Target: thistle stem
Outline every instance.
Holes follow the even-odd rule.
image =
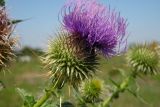
[[[102,107],[110,107],[110,103],[114,100],[112,99],[116,99],[119,94],[125,91],[128,87],[129,83],[132,78],[135,78],[136,74],[135,76],[135,73],[133,73],[131,74],[123,80],[121,84],[120,83],[119,87],[116,87],[115,91],[108,97],[106,98],[102,104]]]
[[[54,92],[55,95],[54,91],[54,87],[56,87],[51,85],[50,89],[49,90],[45,90],[45,94],[35,103],[33,107],[41,107],[50,97]]]
[[[51,95],[53,93],[49,92],[46,92],[44,96],[41,97],[33,107],[41,107],[48,99]]]

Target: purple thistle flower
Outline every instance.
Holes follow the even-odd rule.
[[[108,8],[96,2],[98,1],[95,0],[69,0],[68,4],[67,2],[66,4],[62,10],[63,14],[63,25],[65,29],[74,35],[78,35],[82,37],[87,40],[91,47],[101,52],[106,56],[109,57],[117,54],[118,53],[117,49],[120,49],[120,45],[122,45],[126,40],[124,39],[126,31],[127,23],[126,25],[126,20],[120,16],[120,14],[114,11],[111,11],[110,8]]]

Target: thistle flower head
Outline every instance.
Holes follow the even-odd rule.
[[[90,79],[92,80],[87,80],[83,82],[81,89],[81,93],[83,98],[85,102],[90,103],[94,103],[99,101],[102,99],[100,97],[103,91],[103,86],[104,88],[103,83],[101,80],[97,79]]]
[[[82,37],[83,38],[88,42],[90,46],[95,48],[100,52],[102,52],[105,56],[109,57],[117,54],[118,53],[117,49],[121,47],[118,47],[121,45],[123,48],[122,44],[124,43],[124,38],[126,31],[126,20],[120,16],[117,12],[109,10],[111,9],[109,8],[108,8],[96,2],[98,1],[94,0],[68,0],[70,1],[66,4],[62,10],[63,14],[63,22],[64,28],[68,30],[74,36],[75,34]]]
[[[11,33],[12,29],[12,26],[11,22],[6,13],[6,11],[5,7],[1,7],[0,5],[0,34],[1,36],[0,38],[1,40],[2,36],[7,36]]]
[[[134,67],[134,69],[138,74],[138,72],[142,72],[146,74],[151,73],[149,74],[154,74],[158,72],[160,63],[160,57],[156,51],[154,50],[156,49],[151,48],[151,45],[144,44],[146,45],[138,45],[133,47],[128,51],[127,56],[128,62],[133,69]]]
[[[10,40],[2,41],[0,39],[0,70],[8,66],[11,61],[13,61],[13,60],[15,56],[13,52],[13,48],[16,42],[15,39],[8,39]]]
[[[13,52],[13,48],[16,42],[16,39],[10,37],[10,36],[12,29],[12,24],[11,24],[9,19],[7,15],[6,16],[6,12],[5,7],[0,7],[0,69],[1,71],[4,67],[8,66],[9,62],[11,62],[12,61],[14,56],[15,56]]]
[[[96,58],[96,54],[95,56],[94,50],[89,50],[90,48],[88,50],[88,46],[86,41],[80,38],[75,36],[73,37],[69,34],[65,32],[60,32],[57,39],[53,40],[50,41],[47,53],[46,54],[43,61],[46,65],[50,70],[54,85],[58,87],[58,88],[62,88],[64,84],[64,83],[68,82],[70,84],[75,87],[83,80],[90,77],[95,72],[97,63]]]

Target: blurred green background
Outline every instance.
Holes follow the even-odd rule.
[[[29,92],[38,97],[42,94],[43,90],[43,87],[47,84],[47,80],[48,76],[47,75],[47,71],[43,68],[43,64],[41,64],[40,60],[40,56],[44,54],[43,53],[40,49],[34,49],[27,47],[26,47],[21,50],[16,51],[17,56],[16,61],[9,69],[4,72],[2,70],[0,73],[0,79],[1,83],[0,90],[0,107],[21,107],[22,104],[22,100],[16,91],[16,88],[20,88],[24,89]],[[140,87],[139,86],[139,90],[140,96],[148,103],[145,103],[134,97],[134,96],[127,92],[120,94],[120,98],[116,100],[114,100],[113,105],[113,107],[160,107],[160,100],[159,102],[160,94],[160,75],[156,75],[158,76],[142,76],[138,78],[137,77],[137,82]],[[108,78],[112,78],[112,79],[117,81],[118,82],[125,78],[119,74],[121,73],[117,71],[116,72],[115,68],[122,68],[126,70],[126,74],[129,73],[129,69],[126,66],[125,57],[123,56],[117,56],[119,57],[114,57],[110,59],[105,59],[101,57],[100,66],[99,65],[100,72],[96,72],[96,76],[103,79],[107,85],[111,83],[108,80]]]

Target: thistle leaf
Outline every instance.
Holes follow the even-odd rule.
[[[127,91],[139,100],[143,103],[149,105],[150,105],[145,99],[140,96],[138,92],[134,92],[133,90],[127,89]]]
[[[109,77],[110,82],[115,86],[118,88],[120,87],[120,85],[110,78]]]
[[[33,107],[33,106],[36,102],[34,96],[30,94],[23,89],[18,88],[16,89],[19,94],[20,95],[24,102],[23,105],[24,103],[24,107]]]

